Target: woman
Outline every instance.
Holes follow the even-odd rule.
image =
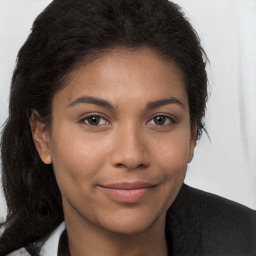
[[[256,216],[255,211],[218,197],[191,188],[183,184],[187,166],[193,157],[193,150],[204,129],[203,120],[207,95],[207,78],[205,68],[206,57],[195,32],[176,4],[163,0],[55,0],[34,22],[32,33],[20,51],[12,82],[10,101],[10,114],[2,134],[3,185],[7,201],[8,213],[4,232],[0,239],[0,255],[48,255],[199,255],[255,255]]]

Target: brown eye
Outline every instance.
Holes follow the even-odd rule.
[[[84,118],[81,120],[79,121],[82,123],[89,124],[87,125],[97,126],[109,124],[109,122],[104,118],[100,116],[94,115],[90,115],[92,116],[88,116]]]
[[[100,121],[100,117],[96,116],[92,116],[87,119],[89,124],[94,125],[99,125]]]
[[[155,124],[158,125],[164,125],[166,121],[166,117],[164,116],[158,116],[153,119]]]
[[[162,126],[174,124],[176,123],[175,119],[169,116],[163,115],[159,115],[154,117],[147,123],[150,125]]]

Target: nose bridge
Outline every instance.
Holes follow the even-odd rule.
[[[149,160],[146,143],[145,143],[143,134],[143,130],[135,124],[126,124],[121,127],[116,131],[112,154],[112,164],[116,166],[121,166],[125,167],[129,169],[134,169],[138,167],[144,167],[149,164]]]

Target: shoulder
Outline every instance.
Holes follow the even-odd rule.
[[[188,206],[191,212],[196,214],[198,218],[202,218],[202,220],[211,218],[212,221],[223,222],[228,225],[231,220],[234,227],[242,223],[245,224],[249,224],[251,220],[255,225],[254,221],[256,220],[256,211],[249,208],[240,204],[224,198],[213,194],[196,189],[184,184],[180,191],[180,192],[177,198],[177,202],[180,201]],[[232,222],[236,219],[236,223]]]
[[[40,256],[57,256],[58,247],[59,243],[60,236],[65,228],[65,224],[63,221],[57,228],[46,237],[43,238],[33,243],[31,243],[26,246],[7,255],[8,256],[29,256],[33,255]]]
[[[188,186],[184,184],[181,189],[176,199],[168,212],[167,219],[167,224],[173,240],[173,246],[176,247],[189,248],[197,253],[196,255],[204,254],[209,255],[256,255],[256,211],[234,202],[223,198]]]

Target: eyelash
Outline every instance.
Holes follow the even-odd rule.
[[[147,123],[147,124],[154,125],[158,126],[158,127],[162,126],[166,127],[165,126],[176,124],[177,122],[174,117],[169,116],[171,115],[161,114],[160,114],[153,116]],[[150,122],[155,121],[156,121],[156,118],[164,118],[165,123],[167,118],[170,121],[166,124],[167,123],[161,124],[150,124]]]
[[[96,114],[93,114],[89,115],[80,119],[79,122],[80,123],[92,126],[97,126],[108,125],[111,123],[109,122],[108,122],[106,118],[100,115]],[[91,124],[87,121],[91,118],[95,118],[99,119],[104,120],[104,122],[107,124]]]
[[[175,118],[165,114],[159,114],[154,116],[150,119],[150,120],[146,122],[146,124],[153,125],[155,125],[159,127],[163,126],[163,127],[175,124],[178,122],[175,119]],[[100,115],[96,114],[92,114],[90,115],[89,115],[80,119],[79,122],[80,123],[88,125],[97,127],[98,126],[107,125],[111,124],[106,118]],[[162,124],[156,124],[158,123],[151,124],[151,122],[155,122],[157,118],[164,118],[164,123]],[[96,119],[95,121],[99,120],[99,123],[95,124],[93,124],[88,121],[90,118],[94,118]],[[166,125],[166,120],[170,120],[169,121]],[[101,125],[102,119],[104,123],[102,123]]]

